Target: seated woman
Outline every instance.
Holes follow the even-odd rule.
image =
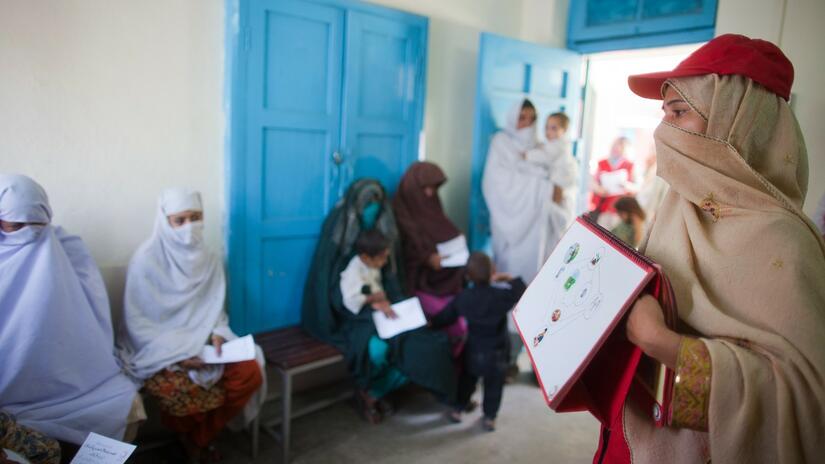
[[[161,193],[153,234],[135,253],[129,264],[124,301],[124,320],[118,343],[125,366],[131,375],[144,382],[145,389],[159,400],[164,424],[179,434],[192,458],[218,460],[219,456],[210,444],[227,423],[246,408],[253,417],[261,403],[249,400],[262,388],[261,355],[258,360],[224,364],[205,364],[198,356],[206,344],[210,343],[219,351],[222,344],[237,337],[228,326],[228,317],[224,311],[225,279],[222,262],[219,256],[209,251],[203,243],[203,209],[199,192],[183,189],[169,189]],[[209,456],[203,453],[209,447]]]
[[[463,235],[460,231],[445,214],[437,191],[447,180],[442,170],[435,164],[428,162],[417,162],[409,167],[401,180],[396,194],[392,201],[393,210],[400,230],[405,268],[406,290],[420,299],[423,308],[428,317],[436,316],[453,298],[463,288],[464,267],[442,267],[437,245]],[[463,347],[467,332],[467,321],[462,317],[446,328],[453,350],[453,356],[458,357]]]
[[[411,382],[429,390],[446,402],[455,395],[455,376],[452,366],[448,341],[444,334],[423,328],[403,333],[388,340],[378,340],[370,310],[353,311],[347,307],[355,307],[350,296],[342,294],[341,276],[357,256],[355,245],[363,231],[377,230],[387,242],[386,262],[374,276],[374,280],[379,281],[387,302],[396,302],[404,299],[398,278],[398,234],[394,218],[382,186],[376,180],[364,179],[355,182],[324,222],[305,286],[302,314],[302,326],[312,335],[335,346],[343,352],[359,393],[366,418],[372,422],[380,421],[390,403],[378,401],[390,388],[402,382],[390,382],[396,370]]]
[[[51,224],[52,212],[46,193],[35,181],[25,176],[0,174],[0,330],[0,352],[3,358],[0,373],[0,409],[16,417],[17,423],[62,441],[80,445],[91,431],[120,440],[132,440],[138,422],[145,417],[137,386],[121,370],[113,353],[113,335],[109,302],[101,274],[81,239]]]

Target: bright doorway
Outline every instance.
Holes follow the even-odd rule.
[[[641,98],[631,92],[627,84],[628,75],[673,69],[681,61],[703,44],[693,44],[660,48],[606,52],[587,56],[587,81],[582,130],[582,150],[579,154],[590,175],[583,177],[581,192],[588,192],[581,196],[579,206],[581,211],[588,211],[595,206],[591,199],[591,180],[597,172],[598,163],[607,158],[617,138],[622,137],[627,139],[625,155],[633,164],[630,193],[634,194],[647,215],[648,222],[652,218],[667,186],[655,176],[656,161],[653,132],[662,118],[661,101]],[[605,225],[610,226],[609,218]]]

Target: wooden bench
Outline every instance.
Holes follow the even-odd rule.
[[[259,442],[259,431],[263,429],[282,443],[282,462],[287,463],[289,458],[290,428],[291,420],[328,406],[352,396],[352,388],[329,395],[293,410],[293,377],[299,374],[311,372],[344,360],[344,356],[336,348],[312,337],[298,327],[291,327],[253,335],[255,342],[263,349],[267,367],[275,369],[279,374],[281,381],[280,397],[282,406],[280,417],[262,424],[259,416],[252,425],[252,451],[253,459],[257,457]],[[267,401],[277,398],[275,394],[267,396]],[[280,423],[280,433],[275,429]]]

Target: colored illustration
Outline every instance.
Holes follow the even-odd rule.
[[[604,248],[599,248],[592,253],[586,253],[578,242],[569,247],[564,257],[565,264],[557,271],[554,281],[554,285],[560,285],[563,291],[554,293],[556,299],[550,303],[544,326],[534,339],[533,344],[536,348],[546,336],[551,336],[577,321],[590,319],[593,313],[599,309],[603,299],[600,286],[600,269],[605,252]]]

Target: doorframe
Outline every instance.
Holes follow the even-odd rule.
[[[224,202],[225,206],[222,222],[224,237],[224,255],[227,284],[225,305],[229,314],[230,324],[236,333],[246,333],[249,328],[245,286],[247,281],[243,278],[234,280],[233,276],[243,276],[246,257],[245,195],[243,186],[246,182],[245,171],[246,149],[246,112],[248,51],[251,47],[251,33],[248,27],[251,6],[249,0],[224,0],[224,78],[223,101],[225,131],[224,140]],[[313,3],[338,6],[346,10],[344,17],[345,30],[352,11],[376,15],[383,18],[413,20],[421,30],[422,53],[419,57],[419,70],[415,78],[415,90],[420,96],[415,106],[414,133],[417,148],[411,156],[413,163],[418,157],[421,147],[426,99],[427,67],[429,56],[429,17],[387,6],[370,4],[357,0],[306,0]],[[342,97],[341,112],[345,108],[347,76],[342,79]],[[348,42],[345,34],[342,50],[347,50]]]

